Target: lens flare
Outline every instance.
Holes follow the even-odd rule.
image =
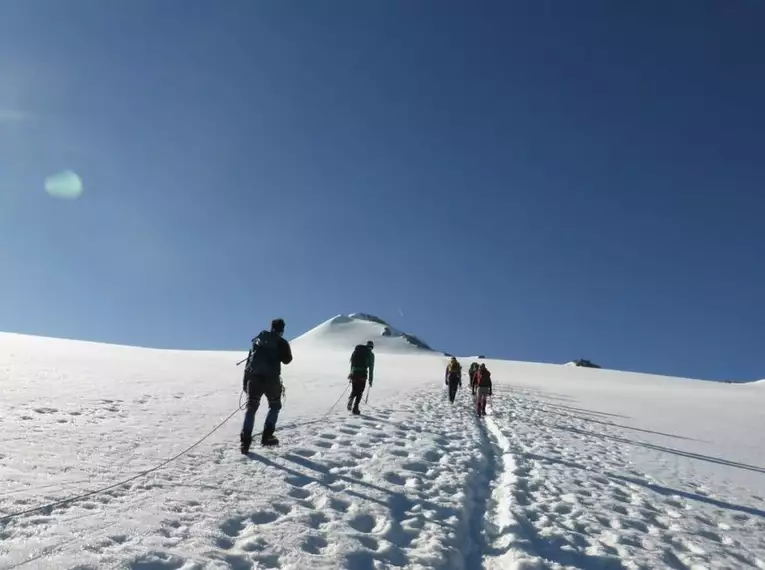
[[[83,193],[83,186],[81,178],[74,171],[63,171],[47,177],[45,181],[45,189],[48,194],[55,198],[67,199],[71,200],[76,199]]]

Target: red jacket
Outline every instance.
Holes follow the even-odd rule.
[[[491,372],[487,369],[483,370],[479,369],[476,373],[476,387],[488,387],[490,395],[492,393],[492,389]]]

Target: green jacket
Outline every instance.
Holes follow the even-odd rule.
[[[351,364],[351,374],[358,372],[368,372],[368,378],[370,383],[373,381],[374,373],[375,356],[371,349],[367,351],[367,357],[365,365],[355,367]]]

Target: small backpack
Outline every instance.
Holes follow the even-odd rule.
[[[369,348],[365,345],[360,344],[355,347],[350,360],[352,368],[357,369],[362,369],[367,367],[368,363]]]
[[[279,375],[281,371],[281,367],[279,335],[269,331],[262,331],[253,341],[252,348],[247,362],[246,369],[249,373],[267,376]]]

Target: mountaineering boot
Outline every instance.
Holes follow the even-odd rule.
[[[352,411],[353,414],[356,415],[360,415],[360,409],[358,407],[354,407]]]
[[[270,447],[279,445],[279,441],[274,435],[275,427],[272,425],[266,425],[263,431],[261,443],[262,446]]]
[[[354,402],[354,396],[351,396],[348,401],[347,406],[347,410],[350,411],[352,410],[353,400]]]
[[[251,436],[246,436],[243,432],[240,436],[240,450],[242,454],[248,454],[252,439]]]

